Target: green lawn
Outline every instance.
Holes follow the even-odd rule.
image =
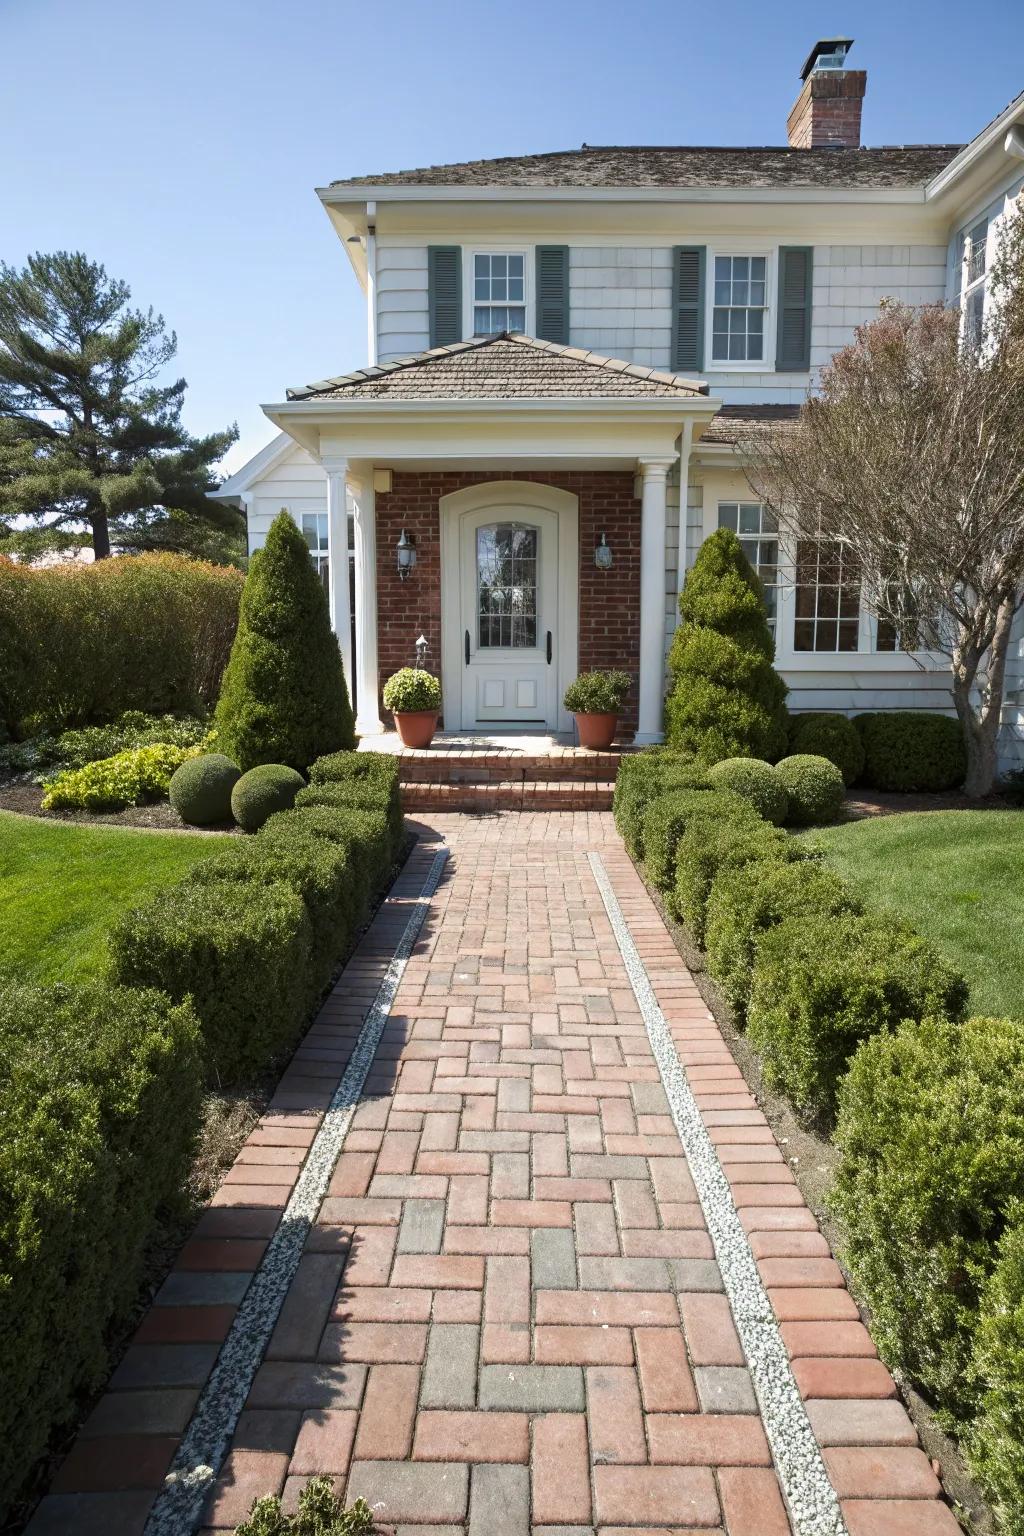
[[[210,835],[146,832],[31,819],[0,811],[0,975],[35,983],[81,978],[101,970],[105,959],[104,934],[114,918],[157,888],[175,882],[197,862],[223,849],[223,839]]]
[[[983,1014],[1024,1017],[1024,812],[944,811],[886,816],[815,830],[805,836],[824,845],[833,864],[869,906],[887,906],[901,912],[970,980],[972,1011]]]

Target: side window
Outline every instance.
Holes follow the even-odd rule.
[[[762,582],[770,627],[775,632],[777,613],[779,550],[777,518],[758,502],[724,502],[718,504],[718,526],[736,531],[745,555]]]

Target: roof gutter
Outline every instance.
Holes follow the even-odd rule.
[[[926,201],[930,202],[946,193],[989,151],[1004,138],[1004,147],[1009,155],[1014,153],[1010,141],[1012,137],[1011,129],[1017,121],[1024,118],[1024,93],[1021,93],[945,167],[926,186],[924,190]]]
[[[385,183],[370,185],[339,184],[315,189],[325,207],[367,202],[486,202],[490,201],[527,202],[718,203],[776,203],[782,201],[813,204],[880,203],[919,205],[925,201],[924,183],[903,187],[724,187],[525,187],[445,185],[402,185]]]

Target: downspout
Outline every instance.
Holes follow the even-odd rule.
[[[376,201],[368,201],[366,205],[367,228],[366,245],[367,289],[367,344],[368,364],[374,367],[377,363],[377,279],[376,256]]]

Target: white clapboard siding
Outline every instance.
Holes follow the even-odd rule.
[[[256,483],[248,517],[248,545],[250,553],[264,544],[271,523],[284,507],[299,521],[303,513],[327,512],[327,484],[325,470],[304,450],[296,446],[286,458],[273,466],[265,477]]]
[[[392,246],[379,241],[377,247],[377,328],[378,360],[384,362],[418,353],[429,348],[427,247]]]

